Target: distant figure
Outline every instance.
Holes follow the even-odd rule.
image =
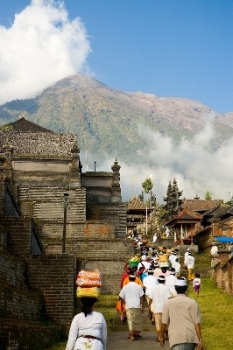
[[[211,257],[212,257],[218,254],[218,248],[216,244],[216,243],[213,242],[212,245],[211,252],[210,250]]]
[[[193,281],[193,286],[196,296],[198,297],[200,291],[201,281],[200,274],[198,273],[196,273],[194,278]]]
[[[190,250],[191,249],[187,248],[185,253],[184,256],[184,268],[187,269],[187,260]]]
[[[170,233],[170,231],[168,227],[166,227],[165,234],[166,232],[166,237],[169,237]]]
[[[175,263],[174,261],[173,266],[176,272],[176,277],[179,277],[180,275],[181,265],[178,258],[176,258]]]
[[[171,265],[171,267],[175,267],[173,265],[176,259],[176,251],[172,251],[168,259]]]
[[[192,281],[194,278],[194,271],[195,263],[195,259],[191,252],[188,253],[187,263],[188,277],[188,281]]]
[[[170,275],[166,277],[165,285],[168,287],[173,298],[174,297],[177,295],[174,285],[175,287],[175,283],[177,279],[178,278],[174,275],[176,275],[176,271],[175,268],[171,268],[170,271]]]
[[[153,236],[153,238],[152,243],[156,243],[157,241],[157,237],[158,239],[156,232]]]

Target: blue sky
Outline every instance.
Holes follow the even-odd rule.
[[[197,100],[219,113],[233,112],[233,0],[90,0],[65,0],[62,15],[67,14],[66,27],[63,32],[63,42],[57,43],[53,36],[59,35],[52,28],[53,35],[40,33],[46,25],[39,28],[39,24],[33,28],[33,20],[25,30],[24,25],[28,18],[39,15],[38,6],[45,9],[48,2],[40,0],[34,0],[34,4],[26,0],[17,0],[8,2],[0,0],[0,34],[1,54],[4,53],[4,61],[0,63],[4,70],[0,68],[0,78],[5,85],[5,94],[0,99],[1,103],[10,99],[27,97],[28,91],[32,91],[33,87],[25,79],[29,81],[33,71],[38,73],[34,78],[34,82],[38,81],[38,92],[54,81],[76,72],[86,72],[112,88],[131,92],[138,91],[155,94],[160,97],[182,97]],[[35,42],[48,35],[52,44],[47,45],[44,50],[45,61],[35,59],[29,50],[33,51]],[[12,87],[13,72],[19,82],[24,77],[25,92],[22,96],[22,85]],[[40,42],[35,49],[35,57],[43,56],[38,49],[42,46]],[[14,17],[17,12],[20,22],[14,25]],[[53,56],[49,66],[45,56]],[[16,33],[21,33],[25,39],[21,41]],[[50,8],[56,8],[58,1],[54,1]],[[73,38],[68,34],[71,26],[73,31]],[[24,11],[31,3],[31,11]],[[79,16],[79,24],[73,22]],[[16,54],[20,51],[24,51],[24,55]],[[43,24],[43,11],[40,15]],[[34,41],[35,30],[38,35]],[[58,59],[61,55],[62,65]],[[12,73],[12,82],[9,78]],[[60,24],[54,25],[58,28]],[[16,57],[13,61],[12,56]]]

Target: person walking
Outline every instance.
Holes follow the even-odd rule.
[[[128,323],[129,335],[128,339],[132,341],[138,339],[142,338],[140,334],[142,327],[142,312],[144,312],[143,305],[143,298],[144,294],[143,287],[136,283],[135,282],[136,275],[130,273],[129,278],[129,283],[124,286],[119,293],[119,297],[125,304],[127,323]]]
[[[158,285],[153,288],[150,292],[149,297],[149,308],[153,314],[154,319],[155,323],[155,327],[157,332],[157,341],[159,341],[160,334],[161,328],[161,320],[162,316],[163,306],[166,300],[170,297],[171,297],[171,294],[168,287],[165,284],[165,276],[162,275],[158,277]]]
[[[191,252],[188,253],[187,262],[188,277],[188,281],[192,281],[194,278],[194,271],[195,263],[195,259]]]
[[[194,278],[193,281],[193,286],[196,296],[198,297],[200,291],[201,281],[200,274],[198,273],[196,273]]]
[[[168,287],[172,297],[175,297],[177,295],[174,285],[175,287],[175,283],[177,279],[176,275],[176,271],[175,268],[171,268],[170,273],[170,275],[166,277],[165,278],[165,285]]]
[[[201,316],[199,306],[196,300],[186,296],[185,294],[187,290],[187,280],[183,277],[177,278],[175,288],[177,293],[177,297],[168,299],[164,304],[162,315],[162,320],[160,338],[160,343],[163,348],[165,344],[165,338],[164,336],[168,326],[168,332],[169,342],[171,350],[203,350],[203,344],[201,332]]]
[[[186,270],[187,268],[187,261],[189,254],[190,250],[191,249],[187,248],[185,253],[184,256],[184,264],[183,266]]]
[[[176,258],[173,264],[173,268],[175,269],[176,273],[176,277],[179,277],[180,276],[181,266],[180,261],[179,263],[179,258]]]
[[[149,297],[151,291],[157,284],[158,286],[158,279],[152,274],[154,274],[154,270],[150,269],[148,271],[148,276],[144,278],[143,283],[143,284],[145,291],[145,295],[148,306],[149,308],[149,302],[150,298]],[[150,310],[150,307],[149,309],[148,316],[150,317],[152,325],[153,324],[155,324],[154,317],[153,319],[153,314]]]
[[[94,306],[97,301],[97,298],[91,297],[81,297],[80,300],[82,304],[81,313],[77,314],[73,319],[70,327],[66,350],[77,350],[75,349],[84,350],[88,349],[93,350],[106,350],[107,340],[107,327],[106,322],[102,313],[94,311]]]

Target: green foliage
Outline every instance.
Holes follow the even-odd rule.
[[[207,200],[212,200],[212,198],[211,194],[208,190],[205,192],[204,199]]]
[[[13,127],[9,125],[6,124],[0,127],[0,131],[12,131],[13,129]]]
[[[153,187],[153,183],[150,177],[148,177],[143,181],[142,185],[144,192],[147,194],[151,191]]]
[[[166,203],[164,206],[164,208],[166,211],[166,213],[164,213],[164,220],[167,221],[171,219],[176,215],[177,215],[180,209],[181,203],[182,205],[182,200],[180,199],[180,195],[181,197],[183,191],[180,191],[178,187],[176,179],[174,178],[172,184],[170,180],[168,186],[167,190],[167,194],[166,197],[163,198]]]

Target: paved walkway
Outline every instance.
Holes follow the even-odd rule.
[[[117,314],[113,324],[112,331],[108,333],[108,337],[107,350],[126,350],[124,349],[131,350],[131,349],[138,350],[157,350],[166,349],[166,350],[170,349],[168,341],[166,341],[164,349],[161,347],[159,342],[156,341],[157,335],[155,330],[155,326],[151,324],[151,322],[148,316],[148,310],[146,307],[143,316],[143,325],[141,335],[143,339],[132,341],[128,341],[128,331],[127,322],[123,325],[120,324],[120,319]]]
[[[131,341],[128,340],[128,332],[115,332],[115,331],[108,334],[108,337],[107,350],[159,350],[166,349],[166,350],[170,349],[168,341],[167,340],[164,348],[160,347],[160,343],[156,342],[156,335],[155,331],[153,332],[150,331],[146,332],[142,332],[141,334],[143,338],[139,340]]]

